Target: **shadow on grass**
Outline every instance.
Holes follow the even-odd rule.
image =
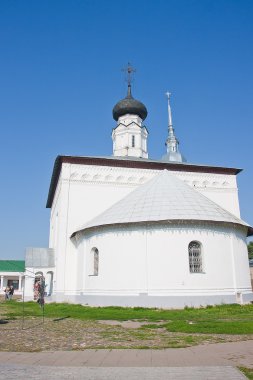
[[[53,319],[53,322],[56,322],[64,320],[70,318],[70,316],[65,316],[67,317],[64,317]]]
[[[5,324],[9,323],[8,320],[1,320],[0,318],[0,324]]]

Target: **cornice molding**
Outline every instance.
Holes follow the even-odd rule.
[[[238,174],[242,169],[207,166],[181,163],[170,163],[159,161],[145,159],[141,160],[117,158],[103,157],[93,157],[71,156],[58,156],[55,161],[53,172],[51,180],[48,197],[46,207],[51,208],[60,173],[62,168],[62,164],[88,165],[93,166],[101,166],[117,168],[140,169],[155,170],[162,170],[166,169],[170,171],[177,172],[204,173],[234,175]]]

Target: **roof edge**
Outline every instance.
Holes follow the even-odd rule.
[[[252,236],[253,234],[253,227],[238,223],[229,222],[225,221],[217,221],[205,220],[183,219],[185,220],[179,219],[173,219],[167,220],[163,219],[165,220],[149,221],[140,221],[124,223],[112,223],[97,225],[81,229],[74,232],[70,235],[70,239],[75,237],[76,235],[77,234],[83,231],[90,231],[94,230],[98,228],[103,228],[115,226],[121,227],[119,226],[134,225],[150,225],[159,224],[163,222],[168,224],[176,223],[180,224],[195,223],[202,225],[204,221],[204,223],[210,224],[231,225],[243,227],[248,229],[247,232],[247,237]]]
[[[7,260],[2,259],[4,260],[0,260],[0,265],[1,269],[0,270],[3,272],[15,272],[24,273],[25,271],[25,260],[11,260],[5,259]],[[8,267],[3,268],[1,267],[6,266]]]

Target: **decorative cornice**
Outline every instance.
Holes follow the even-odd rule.
[[[81,167],[73,164],[71,169],[73,170],[71,174],[62,178],[63,183],[71,182],[73,184],[77,184],[81,183],[90,184],[112,185],[117,186],[134,185],[134,186],[142,184],[151,179],[158,172],[155,170],[149,170],[148,174],[146,169],[137,170],[132,168],[114,168],[113,171],[107,167],[99,167],[101,166],[92,167],[92,170],[89,170],[89,167],[85,165]],[[212,174],[198,173],[173,172],[174,173],[178,178],[189,186],[202,192],[222,192],[226,191],[226,193],[231,192],[237,192],[236,184],[232,183],[226,177],[230,176]],[[57,195],[57,189],[54,196],[55,198]]]
[[[51,208],[53,201],[56,188],[63,163],[82,165],[104,166],[111,167],[132,168],[139,169],[158,170],[162,170],[166,169],[170,171],[187,172],[209,173],[218,174],[235,175],[239,173],[242,169],[219,167],[209,166],[180,163],[165,162],[153,160],[145,159],[129,159],[110,157],[95,157],[73,156],[57,156],[54,165],[48,196],[46,207]]]

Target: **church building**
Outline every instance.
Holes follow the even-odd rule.
[[[25,295],[26,299],[32,298],[35,278],[44,277],[46,282],[46,292],[50,300],[103,306],[108,305],[175,308],[179,307],[226,303],[246,303],[253,300],[249,270],[246,237],[253,234],[253,228],[241,219],[236,176],[241,169],[187,163],[180,151],[172,121],[170,93],[166,93],[168,102],[168,136],[166,142],[167,152],[159,159],[150,159],[148,153],[148,131],[144,123],[148,113],[145,105],[133,97],[129,78],[127,95],[113,107],[113,117],[116,124],[112,131],[113,155],[108,157],[68,156],[58,156],[55,160],[46,207],[51,208],[49,248],[28,248],[26,256],[26,276]],[[132,69],[129,65],[127,71],[131,75]]]

